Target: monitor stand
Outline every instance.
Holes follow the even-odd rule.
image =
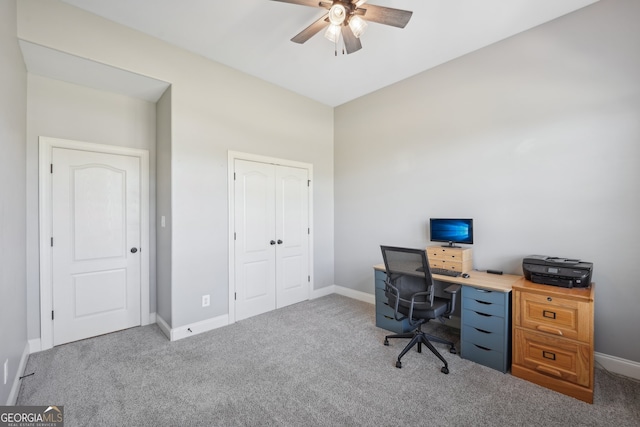
[[[454,248],[463,248],[460,246],[458,246],[453,243],[455,242],[449,241],[447,245],[441,245],[441,247]]]

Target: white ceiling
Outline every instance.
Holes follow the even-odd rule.
[[[543,23],[593,3],[598,0],[368,0],[372,4],[414,11],[413,16],[405,29],[371,23],[361,39],[364,48],[350,55],[334,54],[334,45],[319,33],[302,45],[291,42],[291,38],[326,12],[322,9],[264,0],[62,0],[67,3],[161,39],[172,44],[331,106],[336,106]]]

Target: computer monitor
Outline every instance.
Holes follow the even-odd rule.
[[[455,245],[456,243],[463,244],[473,244],[473,219],[443,218],[430,218],[430,240],[433,242],[446,242],[448,247],[460,247]]]

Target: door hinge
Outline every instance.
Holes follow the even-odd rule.
[[[308,233],[310,236],[310,228],[308,228]]]
[[[234,292],[234,300],[237,300],[237,293]]]
[[[310,184],[311,180],[308,180],[308,187],[310,187]]]
[[[51,237],[50,240],[50,246],[53,247],[53,237]]]
[[[308,277],[308,282],[310,282],[310,274]]]
[[[51,315],[51,319],[54,320],[54,312],[52,309]]]
[[[234,177],[234,182],[236,179],[236,175],[235,171],[233,175]]]
[[[235,231],[234,234],[234,240],[237,240],[236,233]]]
[[[52,175],[53,171],[53,165],[51,162],[50,167],[50,172]]]

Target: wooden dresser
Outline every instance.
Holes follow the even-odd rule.
[[[523,279],[513,286],[513,322],[512,351],[513,361],[511,369],[513,375],[589,403],[593,403],[594,378],[594,283],[588,288],[566,288],[537,284]]]
[[[441,268],[462,273],[467,273],[473,269],[472,248],[458,248],[438,246],[431,246],[426,248],[426,251],[430,268]]]

